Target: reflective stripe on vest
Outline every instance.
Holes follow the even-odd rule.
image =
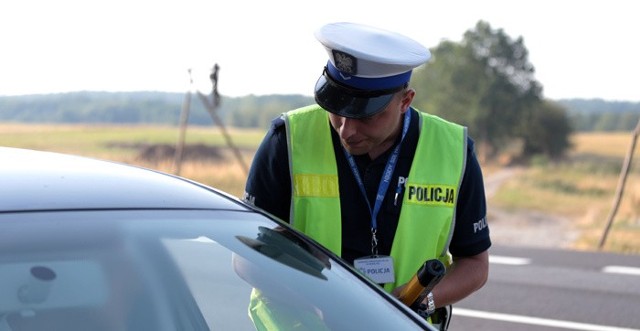
[[[387,291],[407,282],[427,259],[438,258],[447,261],[449,244],[455,220],[455,208],[466,161],[466,128],[429,114],[421,113],[421,129],[413,163],[405,184],[402,208],[391,251],[394,262],[396,281],[385,286]],[[341,224],[340,201],[338,189],[337,169],[327,112],[318,106],[308,106],[285,114],[292,184],[291,224],[337,254],[341,255]]]

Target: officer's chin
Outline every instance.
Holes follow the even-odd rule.
[[[363,155],[369,153],[370,149],[371,148],[367,145],[366,141],[363,140],[356,143],[351,143],[343,141],[342,140],[342,145],[345,149],[348,152],[352,155],[356,156]]]
[[[358,156],[367,154],[369,151],[369,149],[360,147],[354,147],[347,145],[343,145],[346,151],[350,154],[354,156]]]

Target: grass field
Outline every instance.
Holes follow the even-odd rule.
[[[575,244],[576,248],[591,249],[596,248],[612,208],[621,166],[631,142],[631,133],[591,133],[575,135],[572,139],[574,147],[565,160],[556,163],[540,160],[525,170],[522,175],[504,185],[492,199],[491,204],[511,210],[522,209],[541,211],[571,219],[582,234]],[[154,158],[144,157],[145,148],[162,145],[172,147],[177,144],[179,132],[176,127],[162,126],[48,125],[0,124],[0,146],[18,147],[77,154],[147,167],[171,173],[177,170],[172,153],[160,155]],[[219,127],[192,127],[187,128],[185,139],[187,145],[206,145],[213,149],[201,149],[198,157],[187,158],[181,165],[179,175],[213,186],[238,197],[242,195],[246,177],[246,169],[250,164],[254,153],[264,134],[264,130],[252,130],[230,129],[231,144],[240,151],[240,158],[235,154]],[[627,180],[624,194],[605,248],[610,251],[640,254],[640,166],[637,161],[640,157],[640,146],[636,146],[631,172]],[[488,175],[495,169],[495,165],[486,164]],[[215,154],[219,157],[206,158],[207,154]]]
[[[180,133],[177,127],[165,126],[141,126],[69,125],[37,125],[0,123],[0,146],[15,147],[76,154],[86,156],[137,165],[175,174],[177,169],[173,155],[151,159],[142,156],[145,148],[161,145],[175,147],[179,139]],[[196,158],[185,158],[181,164],[179,175],[191,179],[213,186],[236,196],[242,196],[246,175],[246,168],[250,165],[254,152],[264,135],[264,131],[255,130],[227,129],[229,141],[218,127],[189,126],[184,134],[186,145],[206,145],[214,148],[203,152],[221,154],[219,158],[207,158],[207,154]],[[238,158],[230,146],[234,147],[241,153]]]
[[[492,198],[492,204],[501,208],[533,210],[564,217],[570,219],[581,234],[573,248],[590,250],[597,249],[609,216],[613,209],[615,194],[618,186],[622,164],[631,145],[632,137],[630,133],[585,133],[572,136],[573,149],[566,159],[559,163],[539,162],[534,166],[530,166],[518,179],[509,182]],[[607,237],[604,250],[636,254],[640,254],[640,166],[638,162],[640,158],[640,146],[636,145],[631,170],[625,184],[625,189],[610,232]]]

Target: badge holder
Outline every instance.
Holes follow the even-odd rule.
[[[354,260],[354,267],[377,284],[393,283],[395,280],[395,275],[393,263],[393,258],[390,256],[378,255],[377,245],[378,243],[376,235],[376,230],[372,228],[372,255],[370,256],[362,257]]]

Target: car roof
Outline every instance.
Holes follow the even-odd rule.
[[[15,211],[92,209],[211,209],[250,210],[239,199],[213,188],[179,177],[147,169],[120,163],[72,155],[7,147],[0,147],[0,212]]]

